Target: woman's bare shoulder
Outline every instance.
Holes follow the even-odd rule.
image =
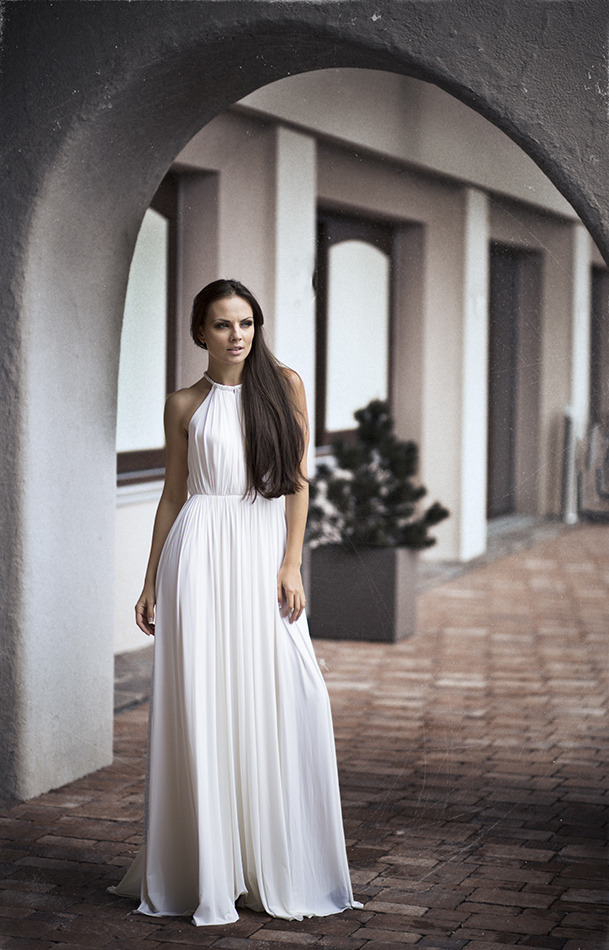
[[[298,373],[294,370],[287,367],[282,367],[289,386],[291,390],[293,405],[304,418],[306,422],[307,414],[307,407],[304,383]]]
[[[296,394],[303,393],[304,391],[304,384],[298,373],[294,370],[286,366],[282,366],[283,373]]]
[[[169,395],[166,400],[165,407],[165,412],[167,420],[172,420],[185,427],[189,419],[209,393],[211,386],[205,378],[203,378],[191,386],[180,389]]]

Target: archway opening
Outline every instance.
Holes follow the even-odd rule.
[[[563,9],[531,8],[525,25],[509,9],[499,20],[493,8],[468,9],[437,4],[395,5],[393,18],[342,20],[343,6],[288,4],[12,4],[6,17],[4,63],[8,91],[1,108],[10,147],[3,194],[12,243],[1,264],[5,290],[5,353],[13,368],[7,373],[3,495],[8,583],[2,585],[2,615],[7,618],[6,653],[10,656],[2,721],[3,791],[26,798],[107,763],[111,756],[113,550],[112,535],[116,504],[116,388],[120,332],[129,262],[143,215],[164,173],[197,131],[228,106],[265,84],[294,72],[332,67],[380,69],[433,81],[492,119],[538,158],[601,239],[604,165],[578,166],[581,142],[597,144],[602,123],[593,123],[600,99],[590,100],[585,130],[575,133],[582,106],[568,83],[557,89],[553,55],[528,58],[536,95],[522,89],[522,59],[539,40],[563,62],[564,35],[574,36],[573,51],[584,35],[588,68],[594,72],[606,53],[595,25],[574,20],[566,34]],[[276,145],[287,180],[302,167],[306,137],[288,121]],[[310,271],[300,298],[291,286],[289,300],[303,305],[289,333],[276,322],[273,344],[288,360],[309,311]],[[405,389],[395,415],[425,411],[440,419],[444,400],[432,391],[418,395]],[[417,223],[400,237],[406,273],[426,259]],[[474,242],[485,208],[474,188],[467,191],[467,239]],[[277,230],[289,259],[292,233],[285,207],[273,191]],[[272,279],[269,288],[276,313],[284,312],[285,286]],[[48,652],[49,617],[55,618],[62,635]],[[465,482],[476,477],[464,453],[458,477]],[[441,437],[452,448],[455,429],[446,418]],[[470,293],[469,327],[479,318],[474,292]],[[197,191],[213,185],[213,176],[190,181]],[[480,276],[474,269],[461,276],[471,290]],[[466,402],[476,408],[479,393],[468,388]],[[587,241],[577,238],[575,258],[579,260]],[[499,58],[504,82],[494,83]],[[214,188],[209,188],[209,209],[214,209]],[[509,232],[510,208],[502,222]],[[539,103],[548,100],[540,121]]]
[[[585,319],[575,332],[574,299],[584,299],[600,256],[573,210],[534,163],[504,134],[448,94],[423,81],[381,71],[338,69],[305,73],[273,83],[242,99],[197,132],[169,167],[180,210],[168,271],[178,274],[168,327],[173,361],[165,376],[187,386],[202,372],[201,353],[193,348],[187,332],[190,303],[199,286],[221,274],[237,276],[255,289],[265,305],[271,341],[282,360],[298,369],[307,382],[318,451],[324,452],[332,433],[348,431],[353,409],[345,381],[332,383],[331,360],[342,359],[335,342],[347,331],[359,366],[360,390],[389,399],[400,435],[421,445],[421,480],[452,511],[452,519],[438,531],[437,560],[466,561],[485,552],[490,517],[496,530],[543,517],[560,515],[565,488],[561,463],[564,411],[579,401],[579,435],[587,424],[588,363],[572,373],[576,349],[588,347]],[[117,513],[117,588],[131,592],[117,607],[116,630],[131,626],[133,590],[139,585],[159,484],[145,484],[151,473],[144,459],[142,473],[133,472]],[[357,284],[335,255],[354,249],[381,265],[368,320],[346,320],[341,298]],[[502,260],[515,261],[509,289],[497,269]],[[116,639],[124,649],[141,642],[135,630]],[[369,358],[372,343],[380,347],[373,366]],[[495,331],[509,324],[509,341]]]

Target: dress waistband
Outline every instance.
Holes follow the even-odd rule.
[[[216,493],[201,491],[192,491],[188,494],[192,497],[197,496],[215,498],[243,498],[243,493]]]
[[[253,499],[249,495],[241,493],[216,493],[200,491],[189,491],[189,498],[200,497],[218,499],[224,498],[227,499],[237,499],[245,501],[251,504],[253,501],[268,502],[284,502],[284,496],[269,499],[265,498],[259,494]]]

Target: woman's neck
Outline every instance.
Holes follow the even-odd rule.
[[[221,385],[232,386],[236,386],[241,384],[243,379],[243,363],[234,366],[226,365],[210,359],[208,367],[206,372],[212,380]]]

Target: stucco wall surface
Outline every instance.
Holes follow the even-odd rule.
[[[0,188],[0,393],[3,424],[0,434],[0,615],[2,622],[0,745],[0,794],[26,798],[107,763],[111,755],[112,611],[116,383],[122,308],[130,258],[144,209],[172,159],[206,121],[260,86],[293,73],[318,68],[348,66],[401,72],[433,81],[499,125],[533,156],[583,219],[603,251],[609,252],[609,166],[605,160],[607,140],[606,36],[609,13],[605,0],[481,0],[301,2],[197,0],[193,2],[17,2],[4,6],[0,109],[1,175]]]
[[[477,113],[434,85],[406,76],[376,71],[343,68],[299,74],[261,88],[240,102],[236,108],[260,116],[274,118],[361,152],[382,157],[449,177],[453,180],[538,206],[575,220],[573,209],[528,155],[502,132]]]

